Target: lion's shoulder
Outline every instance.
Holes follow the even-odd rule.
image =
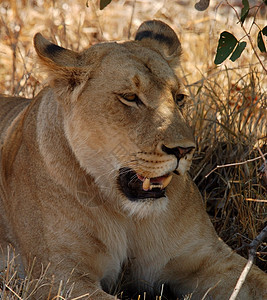
[[[17,151],[20,146],[21,138],[21,128],[23,125],[23,115],[29,106],[32,100],[26,98],[20,97],[9,97],[1,94],[0,99],[0,147],[1,149],[0,158],[2,162],[3,169],[8,169],[11,162],[12,165],[13,159],[16,155]]]

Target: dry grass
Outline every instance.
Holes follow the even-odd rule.
[[[241,57],[234,63],[228,61],[220,66],[215,66],[213,62],[216,50],[219,33],[224,30],[232,32],[240,39],[245,34],[239,27],[234,13],[226,4],[210,8],[204,12],[197,12],[193,7],[194,1],[115,0],[103,11],[99,11],[97,1],[87,1],[88,8],[85,0],[60,0],[56,1],[42,0],[17,0],[7,1],[3,0],[0,4],[0,93],[4,93],[32,97],[43,87],[41,83],[45,76],[36,68],[32,43],[32,38],[36,32],[41,32],[49,39],[65,47],[78,51],[100,41],[132,38],[136,29],[142,21],[155,18],[167,22],[179,35],[184,50],[181,69],[181,77],[192,100],[188,108],[189,118],[196,135],[198,147],[192,172],[192,176],[203,194],[210,216],[219,235],[235,250],[244,256],[247,256],[247,248],[243,246],[252,240],[263,228],[267,221],[266,194],[267,177],[261,169],[263,159],[252,160],[260,155],[260,150],[266,154],[266,75],[249,45]],[[0,299],[28,299],[22,295],[28,283],[19,281],[14,262],[11,258],[9,268],[1,274]],[[267,270],[267,243],[262,243],[258,250],[256,264],[265,271]],[[247,163],[218,169],[206,178],[207,174],[218,165],[247,161],[253,160]],[[256,20],[257,24],[263,29],[266,12],[262,11]],[[245,24],[248,28],[252,21],[252,17]],[[250,35],[256,37],[256,27]],[[260,54],[260,58],[263,62],[267,57]]]

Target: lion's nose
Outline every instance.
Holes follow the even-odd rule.
[[[179,147],[170,148],[164,145],[162,145],[162,151],[170,155],[174,155],[178,158],[176,159],[181,159],[183,157],[187,154],[192,153],[195,148],[194,146],[188,147]]]

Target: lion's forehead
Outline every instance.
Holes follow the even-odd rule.
[[[126,80],[137,78],[141,81],[145,80],[144,85],[148,84],[147,79],[151,83],[159,84],[159,82],[173,86],[177,86],[177,78],[165,59],[156,51],[141,46],[134,42],[128,42],[123,44],[113,43],[106,43],[98,46],[98,51],[103,52],[101,59],[101,63],[100,67],[106,76],[117,78],[121,77]]]

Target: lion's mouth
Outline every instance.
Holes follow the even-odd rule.
[[[163,176],[152,178],[146,178],[138,174],[129,168],[121,168],[119,171],[118,181],[120,188],[129,200],[133,201],[137,201],[141,199],[154,198],[158,198],[165,197],[166,188],[171,181],[172,177],[171,173]]]

